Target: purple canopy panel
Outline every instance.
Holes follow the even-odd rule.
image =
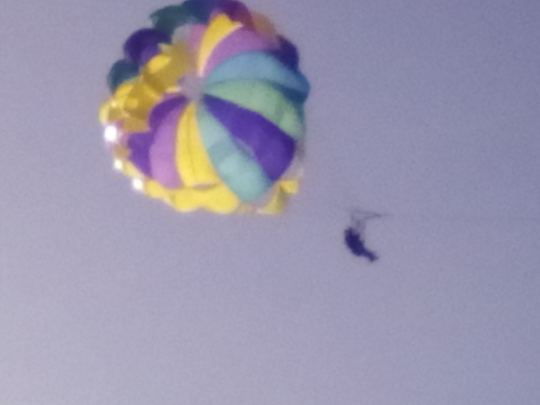
[[[149,149],[154,140],[153,134],[149,131],[144,133],[136,133],[130,135],[127,143],[130,152],[129,159],[135,167],[141,171],[145,176],[151,177],[151,169],[149,157]]]
[[[150,165],[153,178],[165,187],[170,188],[179,188],[182,184],[176,162],[176,147],[178,126],[183,112],[187,104],[187,100],[183,97],[174,97],[162,103],[155,108],[151,116],[152,130],[154,138],[154,143],[150,146],[149,155]]]
[[[239,144],[246,148],[257,161],[272,181],[278,180],[288,168],[294,157],[296,145],[294,140],[273,123],[257,113],[243,108],[222,99],[208,95],[204,97],[204,102],[209,111],[224,125]]]
[[[209,59],[205,68],[204,74],[205,76],[221,63],[234,56],[244,52],[261,51],[275,50],[275,45],[267,39],[256,32],[245,28],[241,28],[230,35],[221,42],[214,50]]]

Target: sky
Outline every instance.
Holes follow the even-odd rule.
[[[540,404],[540,188],[538,184],[540,141],[540,2],[529,0],[514,1],[492,0],[342,1],[334,5],[322,0],[249,0],[247,5],[269,16],[301,50],[302,68],[313,85],[306,112],[308,130],[302,189],[282,217],[183,215],[133,192],[127,180],[114,171],[103,141],[96,110],[107,95],[104,76],[121,53],[121,42],[135,29],[148,25],[147,15],[166,4],[153,0],[110,1],[4,0],[0,14],[0,166],[3,192],[0,201],[0,405],[255,405],[402,405],[509,404],[532,405]],[[367,227],[367,241],[382,259],[372,265],[349,254],[343,243],[343,231],[355,206],[385,214]]]

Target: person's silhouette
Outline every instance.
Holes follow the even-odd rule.
[[[374,262],[378,260],[377,254],[370,250],[365,246],[365,242],[360,232],[350,226],[345,232],[345,241],[350,250],[354,255],[367,258],[370,262]]]
[[[344,234],[345,242],[350,251],[356,256],[360,257],[364,257],[371,262],[375,262],[379,259],[378,255],[374,252],[366,247],[364,236],[367,223],[367,221],[374,219],[381,218],[381,215],[376,213],[364,211],[355,208],[351,213],[351,225],[346,229]]]

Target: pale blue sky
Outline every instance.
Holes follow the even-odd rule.
[[[3,0],[0,15],[0,169],[3,174],[0,207],[0,404],[11,405],[405,405],[536,405],[540,402],[540,195],[539,180],[540,158],[540,3],[535,1],[393,0],[331,2],[320,0],[251,0],[246,4],[269,15],[302,52],[302,66],[314,86],[307,110],[309,130],[304,185],[285,216],[279,218],[184,216],[132,192],[128,182],[112,170],[96,117],[98,106],[107,94],[103,79],[129,33],[147,24],[146,15],[165,4],[152,0],[82,2],[61,0]],[[359,206],[389,214],[369,227],[369,243],[383,258],[372,267],[348,254],[341,241],[349,207]]]

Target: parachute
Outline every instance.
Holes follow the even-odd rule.
[[[188,0],[180,5],[168,6],[151,14],[152,27],[140,29],[131,35],[124,44],[124,57],[113,65],[108,76],[111,97],[100,108],[100,120],[104,127],[104,136],[113,156],[114,167],[130,178],[135,189],[150,197],[161,200],[180,212],[190,212],[202,209],[221,214],[246,213],[278,214],[282,212],[290,196],[299,192],[300,160],[305,130],[304,107],[310,91],[309,82],[299,69],[299,56],[295,46],[278,33],[267,18],[250,10],[240,2],[231,0]]]

